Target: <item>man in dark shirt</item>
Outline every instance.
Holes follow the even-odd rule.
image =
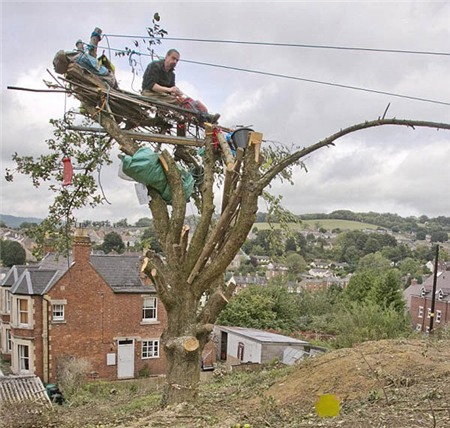
[[[213,123],[217,122],[220,116],[219,114],[212,114],[208,113],[202,104],[189,98],[185,97],[181,90],[175,84],[175,75],[174,70],[180,58],[179,52],[174,49],[170,49],[163,60],[152,61],[146,68],[143,78],[142,87],[142,95],[156,100],[190,109],[199,114],[202,120]],[[202,106],[203,110],[196,108],[196,103]]]
[[[180,56],[179,52],[174,49],[170,49],[163,60],[154,61],[148,65],[143,76],[142,89],[142,95],[159,99],[172,104],[178,103],[177,98],[183,95],[180,89],[175,86],[175,76],[174,69],[179,60]]]

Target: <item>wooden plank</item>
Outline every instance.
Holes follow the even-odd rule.
[[[139,141],[146,141],[150,142],[170,144],[175,145],[182,145],[189,146],[200,147],[204,146],[205,142],[204,140],[200,139],[185,137],[181,137],[165,134],[143,133],[145,132],[131,131],[123,130],[122,132],[134,140]],[[102,133],[106,134],[106,132],[103,128],[95,127],[70,126],[66,129],[83,132]]]
[[[254,132],[254,131],[249,133],[249,145],[254,145],[255,147],[255,163],[259,163],[260,148],[262,140],[263,134],[259,132]]]

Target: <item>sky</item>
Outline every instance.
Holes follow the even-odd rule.
[[[54,195],[44,186],[36,190],[28,177],[16,175],[13,184],[4,180],[5,168],[13,169],[12,154],[37,156],[47,150],[45,140],[52,137],[51,118],[61,118],[68,109],[79,107],[78,101],[64,95],[10,90],[8,86],[45,89],[44,79],[51,82],[52,60],[58,50],[74,50],[77,39],[88,41],[93,28],[98,27],[108,36],[102,40],[100,52],[134,46],[132,40],[140,40],[141,53],[147,53],[142,41],[156,11],[161,17],[160,23],[172,40],[166,40],[154,50],[160,56],[173,47],[180,51],[181,59],[176,68],[177,84],[185,93],[207,105],[210,111],[221,113],[220,125],[232,128],[243,124],[263,133],[263,139],[292,147],[307,147],[343,128],[382,116],[388,106],[386,117],[450,123],[450,1],[347,1],[276,1],[166,2],[116,2],[2,1],[1,88],[1,214],[44,218]],[[294,174],[294,185],[276,180],[268,191],[283,196],[282,205],[294,213],[327,213],[341,209],[362,212],[394,213],[404,216],[450,216],[450,131],[388,126],[353,133],[337,141],[335,147],[321,149],[304,160],[308,171],[298,168]],[[127,220],[131,224],[143,217],[151,217],[147,206],[138,203],[133,184],[118,177],[118,160],[113,165],[103,168],[99,176],[107,203],[94,209],[86,208],[76,213],[78,220]],[[137,57],[138,76],[134,76],[126,59],[111,54],[120,88],[132,92],[139,92],[143,72],[151,58],[145,55]],[[311,82],[311,80],[381,92],[376,93]],[[426,52],[434,54],[383,52],[378,50]],[[238,71],[231,68],[260,71],[271,75]],[[217,40],[222,42],[204,42],[177,39]],[[223,66],[217,67],[196,64],[191,61]],[[435,101],[426,102],[395,95]],[[193,204],[186,214],[195,214]],[[261,202],[260,211],[268,211]],[[252,44],[223,42],[256,42]],[[335,49],[331,47],[367,49]]]

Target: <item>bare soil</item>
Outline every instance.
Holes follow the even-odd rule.
[[[98,387],[97,393],[86,397],[81,402],[57,406],[51,412],[43,411],[38,414],[3,408],[0,427],[60,427],[65,428],[90,427],[119,428],[164,427],[197,428],[207,427],[228,428],[248,423],[252,428],[269,427],[285,428],[318,427],[331,427],[442,428],[450,426],[450,339],[427,338],[422,340],[390,340],[365,343],[353,348],[333,351],[305,361],[293,367],[287,367],[276,364],[253,372],[238,371],[214,377],[201,385],[198,401],[194,404],[184,404],[164,409],[159,409],[160,382],[150,382],[144,379],[130,383],[107,384],[106,391]],[[334,394],[340,403],[340,413],[337,417],[320,418],[315,409],[315,403],[322,394]]]

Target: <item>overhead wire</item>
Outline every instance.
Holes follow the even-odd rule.
[[[290,47],[316,49],[344,50],[351,51],[375,52],[386,53],[413,54],[420,55],[450,56],[450,52],[426,51],[413,50],[393,49],[369,48],[363,47],[340,46],[288,43],[263,42],[253,41],[247,41],[211,39],[193,38],[185,38],[169,37],[157,38],[149,36],[139,36],[116,34],[106,34],[110,37],[141,39],[148,39],[160,41],[166,40],[194,42],[213,43],[236,44],[244,45],[263,46]]]
[[[301,81],[335,87],[354,90],[371,93],[386,95],[394,97],[443,105],[449,106],[450,102],[406,95],[397,93],[367,88],[344,84],[323,81],[319,80],[300,77],[283,74],[269,72],[258,70],[253,70],[245,68],[203,62],[184,59],[180,59],[180,62],[184,62],[194,64],[206,66],[226,69],[243,72],[269,76],[274,77],[283,78],[291,80]],[[150,56],[150,54],[134,51],[135,54],[145,56]],[[123,49],[119,49],[109,48],[113,51],[123,52]]]

